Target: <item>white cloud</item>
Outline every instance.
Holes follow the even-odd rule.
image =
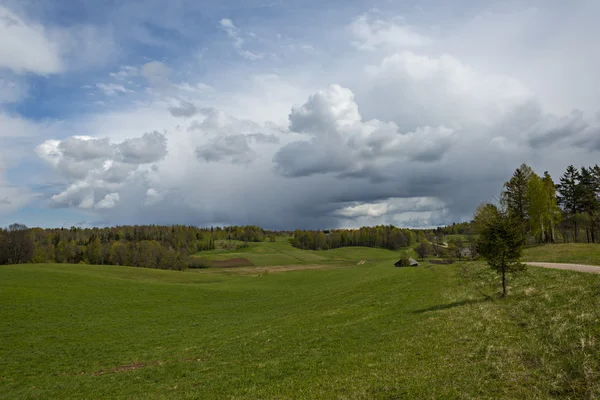
[[[142,137],[123,140],[121,143],[113,143],[106,139],[87,137],[72,137],[62,140],[48,140],[40,144],[36,149],[38,156],[55,168],[68,183],[68,188],[50,197],[50,203],[57,207],[76,207],[82,209],[106,210],[114,208],[120,199],[119,191],[135,185],[144,185],[148,174],[152,171],[146,166],[161,161],[167,155],[166,140],[163,134],[157,132],[145,133]]]
[[[14,12],[5,6],[0,5],[0,68],[6,68],[18,74],[27,73],[32,73],[40,75],[49,75],[63,72],[68,69],[74,69],[106,64],[110,60],[114,52],[115,44],[111,30],[89,25],[76,25],[68,27],[47,27]]]
[[[236,26],[234,24],[231,19],[225,18],[220,20],[220,26],[227,34],[233,41],[233,45],[239,55],[248,60],[253,61],[259,60],[264,58],[265,54],[253,52],[243,48],[245,41],[242,31]],[[256,35],[248,34],[249,37],[254,37]]]
[[[5,113],[0,108],[0,137],[13,137],[34,136],[39,134],[44,128],[49,126],[49,124],[43,123],[35,123],[18,115]]]
[[[416,48],[425,46],[431,43],[431,39],[421,34],[417,33],[414,29],[407,25],[399,18],[377,18],[377,16],[372,14],[364,14],[354,19],[348,28],[355,39],[352,44],[361,50],[372,51],[382,49],[393,49]]]
[[[107,83],[98,83],[97,82],[96,87],[100,90],[106,95],[114,95],[118,93],[128,93],[132,91],[130,90],[125,88],[123,85],[111,83],[105,84]]]
[[[137,67],[131,66],[121,66],[118,72],[111,72],[109,75],[110,77],[121,80],[137,76],[139,75],[139,71]]]
[[[433,125],[450,124],[457,126],[480,124],[489,125],[501,118],[509,111],[534,99],[533,94],[524,84],[510,77],[498,74],[485,74],[449,55],[434,57],[417,54],[407,51],[385,57],[378,65],[371,65],[366,68],[367,80],[359,90],[360,95],[377,100],[363,105],[368,115],[376,114],[405,126]],[[403,107],[397,107],[399,101]]]
[[[199,82],[195,84],[191,84],[187,82],[183,82],[175,85],[175,88],[179,90],[184,92],[197,93],[201,93],[214,92],[214,88],[211,86],[207,84],[200,82]]]
[[[96,204],[96,208],[99,209],[109,209],[115,207],[116,203],[118,202],[120,198],[119,193],[109,193],[101,200]]]
[[[61,57],[61,50],[60,45],[46,28],[38,23],[28,21],[17,15],[7,8],[0,5],[0,67],[9,69],[17,73],[30,72],[43,75],[61,72],[64,67]]]
[[[366,203],[362,204],[345,207],[335,212],[335,214],[339,215],[346,218],[369,217],[380,217],[385,215],[389,212],[390,206],[386,203]]]

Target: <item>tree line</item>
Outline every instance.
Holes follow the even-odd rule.
[[[600,226],[600,167],[596,165],[592,167],[582,167],[578,169],[572,165],[568,166],[566,170],[557,183],[553,181],[549,173],[545,171],[542,176],[537,175],[527,164],[522,164],[515,171],[510,179],[503,185],[500,201],[501,205],[511,218],[515,218],[521,227],[522,233],[529,243],[574,242],[584,242],[595,243],[599,240],[598,233]]]
[[[392,226],[377,226],[373,227],[364,227],[352,230],[348,229],[341,229],[322,231],[300,230],[296,230],[290,243],[295,247],[305,250],[319,250],[339,248],[349,246],[360,246],[386,248],[392,250],[397,250],[404,247],[408,247],[415,241],[413,232],[407,229],[402,229]]]
[[[152,268],[179,270],[186,268],[188,256],[199,251],[215,249],[217,240],[236,240],[246,242],[259,242],[285,233],[268,231],[256,226],[238,226],[201,228],[181,225],[165,226],[148,225],[140,226],[121,226],[105,228],[89,228],[84,229],[76,227],[55,229],[29,228],[21,224],[12,224],[6,229],[0,229],[0,264],[43,263],[80,263],[104,265],[121,265]]]

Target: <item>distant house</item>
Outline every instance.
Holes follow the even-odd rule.
[[[461,257],[468,258],[472,258],[472,252],[470,248],[462,248],[460,252]]]
[[[411,258],[405,259],[407,258],[401,258],[400,260],[395,263],[395,267],[415,266],[418,266],[419,264],[415,259]]]

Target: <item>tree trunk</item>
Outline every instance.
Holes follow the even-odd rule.
[[[541,223],[541,239],[542,243],[545,243],[546,241],[546,232],[545,232],[543,219],[542,217],[540,221]]]

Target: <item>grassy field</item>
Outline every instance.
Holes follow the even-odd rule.
[[[310,264],[329,265],[346,265],[362,261],[369,262],[398,259],[401,253],[383,249],[360,247],[351,247],[335,249],[324,251],[308,251],[295,248],[289,244],[288,238],[279,237],[276,242],[248,243],[248,247],[235,250],[220,249],[198,252],[197,256],[209,260],[225,260],[235,258],[245,258],[258,266],[273,266]],[[233,241],[226,241],[230,243],[237,243]]]
[[[396,253],[357,248],[326,252],[306,252],[306,263],[325,262],[322,269],[277,273],[280,269],[259,265],[266,275],[223,274],[213,269],[181,272],[84,265],[25,265],[0,267],[0,399],[94,398],[147,399],[357,399],[442,398],[446,399],[599,398],[600,390],[600,276],[533,268],[510,280],[510,298],[500,301],[498,278],[480,263],[394,268],[391,263]],[[248,257],[273,253],[256,248],[245,250]],[[289,261],[296,250],[281,248]],[[371,260],[358,266],[356,260]],[[273,266],[275,256],[266,260]]]
[[[569,244],[556,244],[546,245],[529,248],[524,251],[524,261],[552,262],[563,263],[570,263],[594,265],[600,266],[600,244],[593,244],[571,243]]]

